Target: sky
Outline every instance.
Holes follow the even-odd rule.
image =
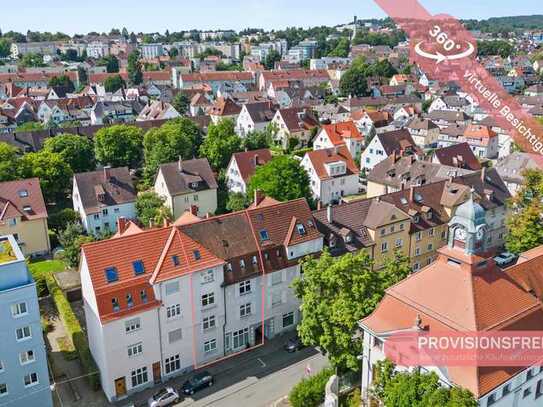
[[[385,17],[373,0],[165,0],[25,0],[20,3],[15,1],[0,0],[0,29],[4,32],[11,30],[25,32],[29,29],[33,31],[60,31],[70,34],[94,31],[107,32],[114,27],[120,28],[125,27],[130,31],[141,32],[151,32],[178,31],[194,29],[231,29],[238,30],[249,27],[269,29],[280,29],[290,26],[306,27],[320,25],[331,26],[351,21],[355,14],[361,19]],[[499,0],[419,0],[432,14],[447,13],[460,18],[483,18],[520,15],[543,14],[542,0],[525,0],[519,1]]]

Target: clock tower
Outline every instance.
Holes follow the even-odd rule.
[[[485,241],[487,228],[486,225],[485,211],[481,205],[474,201],[473,197],[474,193],[472,189],[468,200],[459,206],[456,210],[454,215],[449,223],[449,247],[459,250],[463,250],[466,255],[480,254],[485,251]]]

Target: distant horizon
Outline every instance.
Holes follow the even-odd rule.
[[[337,0],[331,8],[325,0],[298,0],[294,2],[285,0],[231,0],[227,1],[207,0],[206,7],[190,2],[175,0],[154,0],[151,6],[133,6],[136,1],[120,0],[115,1],[97,0],[84,4],[62,0],[50,0],[46,2],[35,0],[28,0],[21,4],[11,3],[1,7],[2,21],[0,25],[1,32],[16,31],[25,34],[27,30],[36,31],[61,32],[71,35],[93,32],[108,33],[113,28],[121,29],[125,26],[129,32],[164,33],[167,28],[170,32],[196,30],[233,30],[238,31],[248,28],[261,28],[265,30],[280,30],[290,27],[334,26],[349,23],[356,14],[360,20],[385,18],[386,16],[373,0]],[[541,15],[540,0],[529,0],[518,3],[506,2],[502,0],[484,0],[477,2],[461,0],[452,3],[444,0],[419,0],[432,13],[437,14],[446,13],[458,18],[484,20],[495,17],[518,17],[536,15]]]

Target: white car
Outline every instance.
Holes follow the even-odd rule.
[[[497,265],[501,267],[507,265],[511,263],[515,260],[517,256],[515,254],[507,252],[504,252],[494,257],[494,259]]]
[[[171,387],[165,387],[148,399],[148,407],[163,407],[175,403],[179,401],[179,396],[177,392]]]

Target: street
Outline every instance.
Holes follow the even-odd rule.
[[[216,364],[205,369],[214,375],[214,386],[183,399],[176,405],[181,407],[190,406],[199,407],[210,406],[233,407],[267,407],[287,396],[292,387],[309,373],[314,374],[327,366],[327,359],[313,348],[306,348],[294,353],[289,353],[281,348],[289,336],[272,339],[262,347]],[[138,407],[147,405],[147,399],[162,386],[171,386],[178,390],[180,386],[190,375],[185,375],[153,388],[137,394],[129,399]],[[126,400],[117,404],[121,406],[128,404]]]

